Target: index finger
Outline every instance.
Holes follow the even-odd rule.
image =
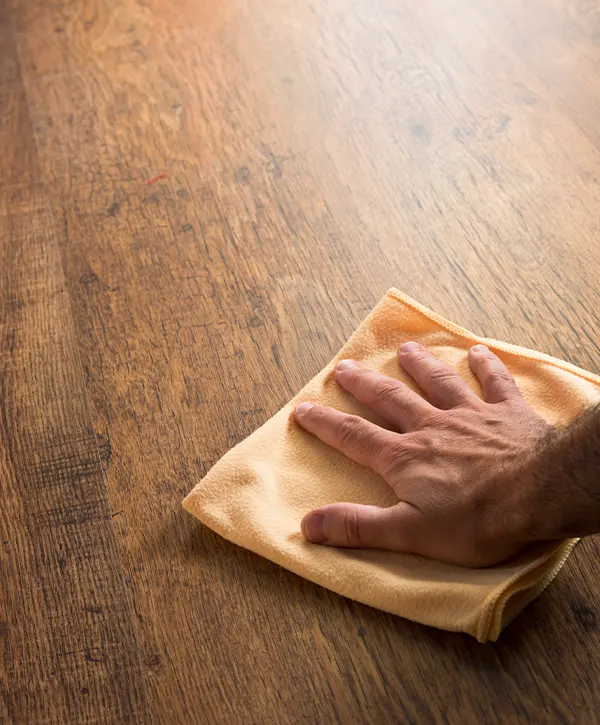
[[[370,468],[384,478],[393,463],[393,451],[397,450],[399,435],[386,430],[358,416],[347,414],[325,406],[304,402],[295,409],[295,419],[301,427],[344,455],[356,463]]]

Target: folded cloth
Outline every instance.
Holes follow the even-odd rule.
[[[481,390],[467,363],[467,349],[477,343],[484,343],[500,357],[511,371],[525,400],[551,424],[566,424],[587,406],[600,400],[600,378],[565,362],[531,350],[477,336],[448,321],[392,288],[330,363],[281,410],[239,445],[228,452],[184,500],[183,507],[223,537],[339,594],[423,624],[474,635],[480,641],[496,640],[504,627],[551,582],[578,540],[539,543],[501,565],[482,569],[472,569],[442,563],[419,556],[380,550],[335,549],[306,542],[300,532],[300,520],[309,509],[340,501],[388,506],[398,502],[393,492],[378,475],[350,461],[298,427],[291,412],[301,401],[308,400],[374,420],[374,415],[339,387],[334,378],[334,366],[340,359],[353,359],[372,369],[414,386],[399,366],[396,349],[408,339],[424,344],[435,356],[454,367],[479,395]]]

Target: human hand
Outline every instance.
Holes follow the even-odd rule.
[[[330,504],[309,512],[302,521],[303,536],[315,543],[341,547],[379,548],[418,554],[454,564],[476,567],[489,566],[508,558],[534,539],[551,538],[552,532],[542,528],[546,492],[521,473],[552,428],[525,403],[504,363],[483,344],[470,348],[467,359],[483,390],[482,401],[452,367],[442,363],[417,343],[406,343],[399,351],[399,363],[430,399],[426,400],[397,380],[372,372],[351,361],[341,361],[336,368],[336,381],[359,401],[377,413],[392,429],[382,428],[361,418],[304,401],[294,411],[298,425],[352,460],[375,471],[392,487],[400,502],[388,508],[347,503]]]

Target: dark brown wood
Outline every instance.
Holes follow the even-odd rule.
[[[93,430],[50,204],[42,184],[27,103],[6,4],[0,1],[0,32],[2,55],[0,66],[0,443],[0,723],[97,723],[148,722],[150,715],[139,664],[131,604],[119,558],[97,438]]]
[[[275,412],[330,357],[389,286],[394,285],[475,331],[543,350],[598,371],[600,139],[598,133],[600,54],[593,4],[515,0],[347,3],[340,0],[241,2],[166,0],[13,1],[11,20],[3,4],[1,37],[19,48],[2,59],[12,123],[2,125],[4,214],[0,277],[3,382],[2,523],[20,543],[23,561],[2,572],[3,716],[8,722],[69,722],[101,722],[214,723],[599,722],[598,542],[586,540],[551,587],[511,625],[497,645],[482,646],[466,636],[437,632],[342,599],[218,538],[181,511],[181,498],[222,454]],[[55,664],[63,651],[74,652],[65,675]],[[15,301],[36,294],[35,302],[18,312]],[[103,641],[103,662],[85,659]],[[22,353],[4,353],[12,338],[20,340]],[[84,703],[73,699],[75,683],[87,689]],[[69,553],[68,583],[61,581],[64,551]]]

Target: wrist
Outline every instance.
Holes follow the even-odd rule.
[[[520,475],[523,497],[522,505],[526,511],[528,535],[530,540],[548,540],[579,537],[600,532],[600,477],[589,461],[595,457],[582,450],[589,438],[584,416],[568,427],[562,429],[550,428],[533,454],[524,462]]]

